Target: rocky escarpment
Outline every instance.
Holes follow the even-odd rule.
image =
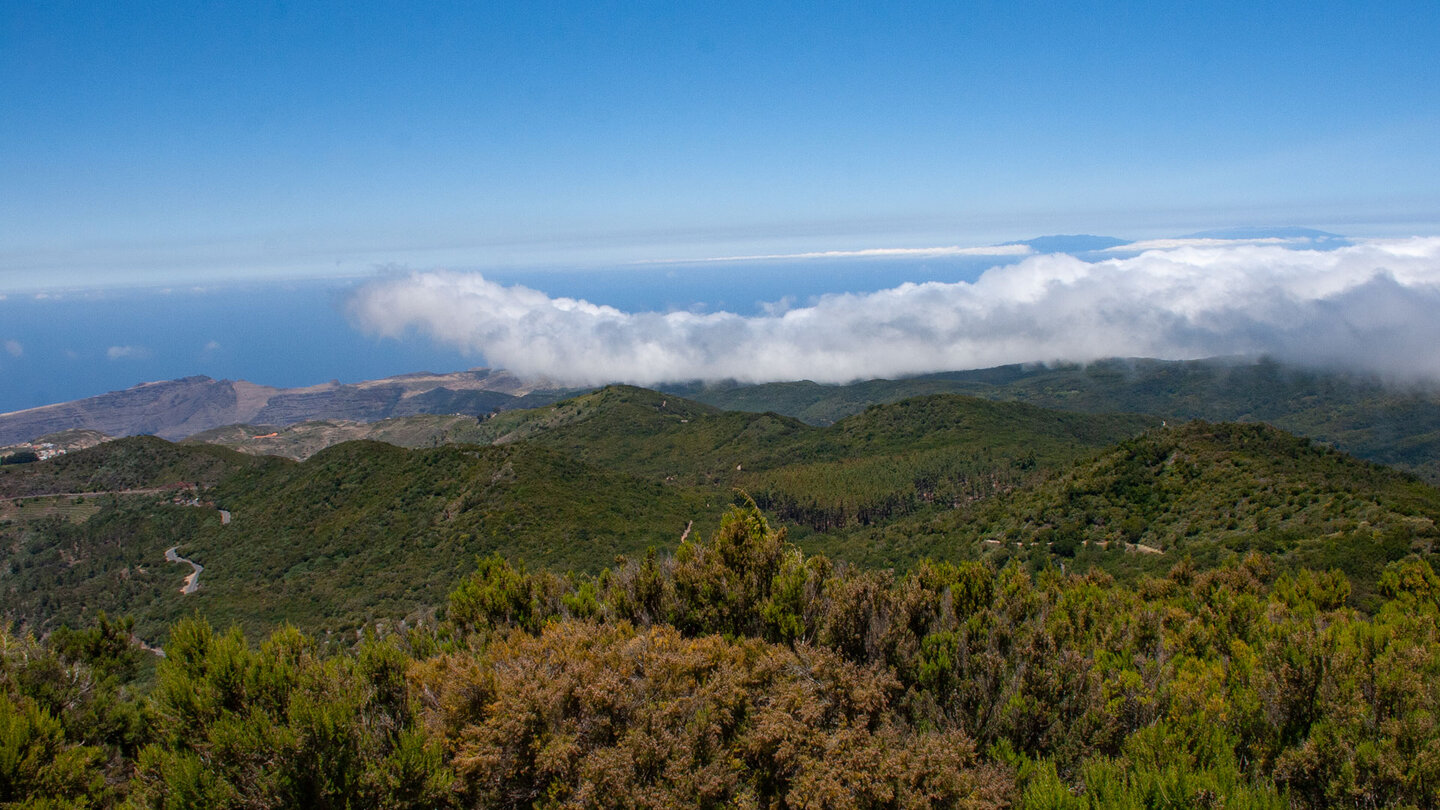
[[[89,398],[0,415],[0,444],[18,443],[46,434],[75,429],[90,429],[114,436],[151,433],[172,439],[224,424],[247,420],[234,384],[230,381],[195,376],[169,381],[145,383],[127,389]]]
[[[258,412],[254,421],[272,425],[285,425],[312,419],[343,419],[357,421],[368,421],[385,418],[406,393],[401,386],[382,386],[363,388],[351,385],[338,385],[320,390],[308,390],[297,393],[284,393],[273,396],[263,409]]]
[[[434,413],[483,414],[516,407],[529,407],[550,403],[566,392],[544,382],[525,382],[503,371],[475,369],[448,374],[418,373],[350,384],[334,382],[302,388],[278,389],[242,381],[216,380],[203,376],[148,383],[94,397],[0,415],[0,446],[24,442],[44,434],[73,429],[91,429],[113,436],[154,434],[173,441],[227,424],[252,423],[283,426],[322,418],[367,422],[400,416]]]

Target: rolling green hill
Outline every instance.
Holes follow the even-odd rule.
[[[259,463],[255,459],[224,447],[206,445],[193,448],[183,448],[151,435],[116,440],[64,455],[40,463],[0,466],[0,499],[59,492],[99,492],[151,488],[182,482],[207,486],[217,482],[236,470]]]
[[[491,443],[404,448],[376,441],[339,442],[301,461],[134,438],[0,472],[10,511],[0,510],[0,611],[21,628],[0,627],[0,792],[100,806],[250,803],[379,807],[516,806],[643,794],[660,807],[693,801],[838,806],[1432,806],[1437,800],[1435,711],[1440,705],[1440,582],[1434,571],[1440,491],[1419,479],[1262,424],[1190,422],[1160,427],[1152,417],[1099,416],[940,393],[871,407],[822,428],[772,413],[734,413],[639,388],[613,387],[528,413],[512,413],[464,426]],[[204,567],[197,593],[179,592],[189,564],[164,561],[169,548]],[[164,661],[138,649],[130,633],[168,647]],[[435,429],[419,422],[394,426],[393,438]],[[730,487],[752,491],[767,515]]]
[[[218,505],[232,512],[232,524],[200,536],[187,548],[190,557],[207,566],[209,610],[227,618],[265,624],[288,620],[311,626],[352,625],[372,615],[398,618],[435,603],[455,579],[474,566],[475,557],[497,552],[539,568],[597,571],[620,555],[674,545],[693,519],[707,526],[720,506],[703,493],[684,491],[596,467],[544,448],[522,445],[499,447],[454,446],[410,451],[377,442],[351,442],[328,449],[305,462],[260,466],[229,479],[209,492]]]
[[[808,530],[877,523],[947,505],[952,498],[988,495],[1142,430],[1150,422],[1136,417],[1089,417],[947,395],[874,408],[824,429],[772,414],[729,413],[653,391],[616,386],[536,410],[503,414],[471,426],[496,445],[405,449],[374,441],[345,442],[300,462],[246,455],[204,443],[173,444],[150,437],[124,439],[40,464],[20,465],[0,477],[10,492],[33,497],[0,531],[11,550],[5,609],[10,616],[43,623],[81,620],[99,610],[133,613],[142,632],[153,632],[188,609],[257,629],[288,620],[310,628],[344,629],[377,617],[399,619],[432,604],[480,555],[497,552],[539,568],[597,571],[619,555],[673,548],[688,525],[703,531],[737,488],[751,491],[781,519]],[[198,593],[183,597],[177,590],[189,567],[164,562],[164,550],[173,546],[204,568]],[[200,483],[202,508],[172,504],[174,491],[149,492],[175,482]],[[80,503],[35,504],[34,495],[60,492],[95,493]],[[215,508],[227,510],[233,519],[223,526]]]
[[[215,509],[170,504],[168,495],[99,496],[100,510],[80,524],[54,519],[0,522],[0,538],[8,548],[3,603],[8,616],[46,624],[87,619],[99,610],[133,614],[141,632],[152,632],[191,610],[258,631],[286,621],[313,629],[354,627],[378,616],[395,620],[436,604],[453,582],[474,565],[475,556],[498,552],[539,567],[596,571],[619,555],[674,545],[693,519],[705,528],[721,507],[712,494],[680,489],[597,468],[545,448],[523,445],[406,450],[378,442],[351,442],[333,447],[302,463],[247,457],[203,496]],[[151,455],[177,466],[176,458],[203,465],[219,448],[170,445],[160,439],[117,441],[88,462],[98,470],[130,457],[137,441],[163,450]],[[205,568],[198,593],[184,597],[177,592],[189,568],[164,562],[164,551],[172,546]],[[223,526],[216,509],[226,509],[233,519]]]
[[[1440,393],[1433,388],[1387,384],[1375,378],[1339,372],[1301,369],[1267,360],[1218,359],[1191,361],[1116,359],[1083,365],[1007,366],[894,380],[869,380],[846,385],[824,385],[803,381],[755,385],[697,384],[667,386],[669,416],[684,419],[702,403],[723,411],[774,412],[818,427],[832,424],[872,406],[933,394],[957,394],[1083,413],[1141,413],[1173,421],[1189,420],[1263,422],[1321,441],[1365,459],[1409,470],[1434,483],[1440,483]],[[410,447],[433,446],[441,443],[511,441],[587,419],[598,411],[581,397],[560,408],[544,408],[544,418],[524,411],[505,412],[490,420],[448,415],[403,417],[373,424],[324,421],[279,428],[268,426],[232,426],[209,431],[195,438],[252,452],[303,458],[341,440],[376,439]],[[692,401],[679,405],[679,396]]]
[[[1357,598],[1365,600],[1382,565],[1412,551],[1430,555],[1440,513],[1440,491],[1418,480],[1260,425],[1189,424],[1160,429],[1152,417],[1091,415],[955,395],[931,395],[868,408],[823,428],[772,413],[727,412],[652,390],[615,386],[532,411],[506,413],[473,425],[495,444],[405,448],[374,441],[342,442],[301,462],[246,455],[206,444],[174,445],[155,438],[129,438],[0,474],[0,488],[30,501],[47,492],[89,492],[83,503],[54,503],[0,520],[5,614],[43,627],[93,616],[97,610],[132,614],[145,634],[192,610],[257,631],[288,621],[313,630],[347,631],[372,621],[422,616],[479,557],[496,552],[536,569],[599,572],[618,556],[673,549],[686,529],[703,533],[742,489],[805,548],[853,563],[907,569],[925,557],[1023,559],[1034,565],[1098,566],[1127,579],[1168,570],[1187,557],[1202,569],[1257,548],[1288,566],[1342,569],[1356,580]],[[178,593],[188,566],[163,561],[171,546],[205,568],[197,594]],[[178,499],[162,487],[176,481],[201,484]]]
[[[679,397],[627,386],[612,386],[547,408],[501,414],[483,424],[496,444],[524,441],[549,447],[600,466],[681,485],[713,485],[744,488],[784,519],[823,529],[892,517],[933,502],[992,493],[1017,482],[1036,470],[1057,466],[1158,423],[1150,417],[1066,414],[1017,403],[1001,403],[955,395],[940,395],[873,407],[823,429],[772,413],[723,412]]]
[[[1366,462],[1264,425],[1198,422],[1147,432],[1034,484],[942,514],[903,520],[883,527],[826,539],[829,552],[869,564],[903,564],[923,556],[1070,559],[1081,571],[1093,564],[1121,574],[1168,570],[1187,557],[1203,569],[1254,549],[1268,553],[1283,564],[1322,570],[1341,569],[1357,583],[1357,597],[1364,598],[1384,565],[1413,552],[1431,556],[1440,537],[1440,490],[1401,471]]]
[[[461,417],[416,417],[371,424],[309,423],[278,431],[278,436],[256,438],[250,434],[263,428],[236,426],[195,437],[207,442],[238,443],[252,452],[269,442],[283,453],[305,455],[327,439],[364,436],[412,447],[430,446],[448,438],[505,445],[524,441],[549,447],[598,466],[684,486],[737,487],[749,491],[783,518],[822,530],[889,517],[932,503],[988,495],[1016,484],[1034,471],[1059,465],[1158,423],[1154,418],[1129,415],[1082,416],[952,394],[875,407],[823,429],[772,413],[725,412],[675,396],[628,386],[612,386],[547,407],[503,413],[478,423]]]
[[[928,508],[948,508],[1010,489],[1048,469],[1054,469],[1157,423],[1149,417],[1069,414],[1016,403],[1001,403],[953,395],[933,395],[870,408],[813,434],[788,450],[789,463],[749,475],[743,483],[762,506],[781,519],[824,531],[858,524],[869,525]]]
[[[753,385],[678,386],[666,389],[721,408],[751,411],[774,411],[817,425],[829,424],[872,405],[933,393],[956,393],[1088,413],[1146,413],[1172,420],[1261,421],[1326,443],[1368,460],[1409,470],[1434,483],[1440,483],[1440,391],[1420,386],[1387,385],[1378,379],[1339,372],[1307,370],[1268,361],[1167,361],[1137,359],[1100,361],[1086,365],[1014,366],[930,375],[900,380],[874,380],[839,386],[800,382]]]

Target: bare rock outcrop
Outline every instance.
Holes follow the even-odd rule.
[[[85,399],[0,414],[0,446],[26,442],[38,436],[73,429],[95,430],[111,436],[153,434],[173,441],[227,424],[254,423],[282,426],[323,418],[367,422],[401,416],[434,413],[480,414],[549,402],[561,389],[545,381],[524,381],[505,371],[476,369],[442,374],[421,372],[345,385],[337,381],[300,388],[280,389],[242,381],[216,380],[202,375],[150,383]]]

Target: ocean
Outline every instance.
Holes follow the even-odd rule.
[[[86,397],[148,381],[203,375],[284,387],[309,385],[332,380],[351,382],[422,370],[443,372],[485,365],[485,358],[415,336],[400,340],[375,338],[358,330],[345,315],[347,293],[369,279],[350,278],[258,283],[244,283],[6,294],[0,301],[0,413]],[[549,268],[484,272],[486,278],[506,284],[523,284],[551,295],[585,299],[629,312],[688,310],[755,314],[780,301],[799,307],[826,294],[871,292],[910,282],[975,280],[985,269],[1014,260],[990,256],[911,259],[823,259],[647,265],[591,269]]]

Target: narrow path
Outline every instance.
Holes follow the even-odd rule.
[[[72,492],[40,493],[0,498],[0,502],[11,502],[19,500],[25,500],[45,498],[70,497],[96,497],[106,495],[144,495],[159,494],[176,491],[170,488],[160,487],[156,488],[143,488],[119,490]]]
[[[166,550],[165,555],[166,561],[174,563],[186,563],[193,567],[193,572],[185,578],[185,582],[180,591],[182,595],[188,595],[194,593],[198,588],[199,576],[204,567],[188,559],[178,556],[177,551],[179,546],[175,546]]]

